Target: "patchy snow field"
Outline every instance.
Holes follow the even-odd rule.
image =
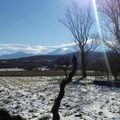
[[[43,117],[47,117],[51,119],[51,113],[50,113],[54,100],[57,95],[59,91],[59,81],[63,79],[59,77],[0,77],[0,108],[6,108],[12,114],[19,114],[23,117],[29,120],[37,120]],[[66,93],[64,98],[62,101],[60,110],[61,120],[120,120],[120,89],[118,88],[114,88],[102,87],[89,84],[87,85],[74,84],[70,83],[66,88]]]

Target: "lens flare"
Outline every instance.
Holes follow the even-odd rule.
[[[92,0],[95,14],[96,21],[98,32],[100,37],[100,41],[102,46],[102,48],[104,52],[104,56],[107,68],[109,73],[111,73],[110,65],[109,64],[106,52],[103,40],[102,39],[102,34],[100,25],[100,21],[97,8],[96,1],[97,0]]]

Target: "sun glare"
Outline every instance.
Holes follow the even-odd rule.
[[[99,17],[96,3],[96,0],[92,0],[95,14],[96,21],[98,32],[100,37],[100,41],[102,46],[103,52],[104,50],[104,56],[107,67],[107,68],[110,74],[111,72],[110,65],[109,64],[106,52],[103,40],[102,39],[102,34],[101,30]]]

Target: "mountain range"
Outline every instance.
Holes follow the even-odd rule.
[[[45,50],[47,51],[43,50],[44,51],[38,54],[34,54],[29,52],[30,53],[26,52],[20,51],[14,53],[8,54],[4,54],[0,56],[0,60],[9,59],[14,59],[27,57],[39,55],[64,55],[73,53],[78,52],[80,51],[78,46],[77,46],[73,44],[69,45],[68,45],[57,47],[55,48],[54,46],[52,50],[50,47],[50,50]],[[101,52],[103,51],[99,48],[98,48],[95,50]]]
[[[21,51],[9,54],[4,54],[0,56],[0,60],[7,59],[14,59],[19,58],[32,56],[39,55],[63,55],[71,53],[78,52],[79,50],[79,48],[77,46],[73,45],[67,45],[69,46],[65,46],[54,48],[51,50],[51,47],[49,51],[48,49],[45,53],[45,51],[41,52],[41,54],[37,54],[29,53]]]
[[[5,54],[0,56],[0,60],[7,59],[13,59],[25,57],[33,56],[33,54],[23,52],[19,51],[21,52],[18,52],[10,54]]]

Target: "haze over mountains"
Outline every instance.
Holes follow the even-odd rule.
[[[28,66],[32,66],[34,68],[44,67],[47,66],[52,69],[56,65],[58,60],[64,57],[67,61],[68,59],[71,64],[71,60],[73,56],[73,52],[74,53],[77,55],[80,51],[78,47],[78,46],[71,44],[73,45],[68,44],[70,45],[65,45],[58,47],[40,47],[43,49],[38,53],[36,53],[36,54],[30,51],[29,52],[25,51],[20,51],[13,53],[9,54],[5,54],[1,56],[0,57],[0,68],[26,68]],[[99,51],[103,49],[97,48],[95,52],[91,53],[89,57],[89,61],[93,61],[97,58],[103,58],[103,52],[101,52]],[[91,66],[90,64],[89,66]]]
[[[17,53],[7,54],[1,55],[0,57],[1,61],[3,59],[13,59],[17,58],[26,57],[33,56],[33,54],[29,54],[24,52],[15,52]]]
[[[19,58],[32,56],[37,55],[63,55],[72,53],[77,52],[79,52],[80,51],[78,46],[76,46],[73,42],[72,44],[68,44],[59,46],[50,46],[52,47],[48,46],[50,47],[46,46],[37,46],[37,50],[36,51],[34,47],[34,49],[30,51],[31,50],[27,51],[29,50],[23,50],[26,48],[22,49],[18,49],[18,51],[16,47],[16,49],[17,50],[8,54],[4,54],[0,56],[0,60],[7,59],[14,59]],[[100,45],[96,50],[97,52],[99,52],[97,51],[102,52],[102,49],[100,49]]]
[[[52,47],[43,46],[42,48],[42,45],[40,50],[36,50],[36,53],[34,49],[34,53],[32,50],[30,51],[27,50],[27,51],[23,49],[24,50],[21,49],[20,51],[18,48],[19,51],[8,53],[10,54],[4,54],[0,56],[0,59],[13,59],[17,58],[26,57],[37,55],[63,55],[76,52],[80,50],[79,49],[77,46],[70,44],[72,45],[64,45],[59,47],[57,46],[50,46]]]

